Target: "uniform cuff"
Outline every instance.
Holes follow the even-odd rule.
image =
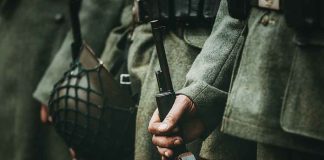
[[[33,98],[35,99],[42,104],[46,106],[48,105],[49,98],[50,94],[51,91],[47,92],[44,92],[44,90],[37,89],[33,94]],[[49,90],[47,87],[46,90]]]
[[[67,38],[63,44],[60,50],[57,54],[53,60],[45,73],[42,78],[33,94],[33,97],[37,100],[43,104],[47,106],[51,93],[55,84],[62,78],[64,74],[69,68],[72,61],[72,59],[69,53],[70,51],[71,38]]]
[[[200,81],[197,81],[192,83],[188,86],[182,89],[177,92],[178,94],[182,94],[188,96],[194,103],[197,109],[197,113],[203,122],[205,126],[205,131],[203,134],[203,138],[206,138],[221,122],[223,113],[225,108],[228,93],[226,92],[218,89],[204,82]]]

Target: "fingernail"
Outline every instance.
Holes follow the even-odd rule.
[[[166,130],[168,126],[166,123],[162,123],[159,127],[159,130]]]
[[[163,154],[167,157],[169,157],[170,156],[168,152],[166,152]]]
[[[48,118],[48,122],[52,123],[53,121],[52,117],[50,115]]]
[[[178,139],[174,141],[174,145],[180,145],[181,143],[182,142]]]

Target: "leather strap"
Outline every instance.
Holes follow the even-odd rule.
[[[209,24],[213,22],[216,16],[219,6],[220,0],[159,0],[152,2],[152,0],[135,0],[135,3],[133,11],[135,22],[140,23],[146,23],[154,19],[158,19],[168,25],[173,25],[178,23],[182,23],[200,25],[206,25],[203,23],[209,23]]]

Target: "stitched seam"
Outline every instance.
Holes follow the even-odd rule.
[[[196,94],[195,95],[193,99],[194,101],[193,101],[195,104],[195,99],[196,100],[199,95],[205,90],[206,90],[206,89],[208,85],[207,84],[203,84],[206,85]],[[196,104],[194,105],[196,105],[197,108],[198,106]]]
[[[290,92],[291,86],[290,88],[290,84],[289,82],[291,81],[292,77],[296,76],[295,75],[295,71],[294,73],[293,69],[296,65],[297,61],[297,54],[295,53],[293,60],[293,62],[290,70],[290,74],[288,79],[287,86],[284,97],[282,105],[282,107],[280,115],[280,125],[283,126],[285,119],[284,113],[286,109],[286,106],[288,102],[286,101],[289,99],[290,95],[288,92]],[[282,127],[283,129],[285,128],[283,127]]]
[[[245,29],[243,28],[240,33],[236,38],[235,44],[233,45],[229,53],[231,53],[227,55],[226,60],[222,63],[221,68],[218,72],[216,71],[215,75],[216,75],[213,80],[212,82],[214,82],[211,84],[215,85],[214,84],[219,77],[221,72],[223,71],[225,65],[228,61],[230,56],[231,56],[233,51],[236,47],[241,35],[243,30]],[[211,73],[214,71],[209,72]]]

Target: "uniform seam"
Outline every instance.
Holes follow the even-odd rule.
[[[199,98],[197,97],[201,95],[200,94],[204,92],[204,89],[205,91],[208,85],[206,84],[202,84],[205,86],[196,94],[195,95],[193,98],[194,101],[193,102],[196,103],[195,100],[196,100]],[[197,105],[197,107],[198,107],[198,106]]]
[[[213,80],[213,85],[215,85],[216,80],[219,78],[220,74],[223,70],[225,66],[226,62],[227,63],[229,59],[230,56],[231,58],[232,53],[236,46],[239,40],[243,30],[245,29],[242,29],[236,38],[234,45],[232,46],[230,51],[229,52],[229,53],[226,58],[226,59],[222,64],[220,70],[215,73],[216,76],[215,77]],[[212,73],[212,72],[213,71],[209,72]]]

